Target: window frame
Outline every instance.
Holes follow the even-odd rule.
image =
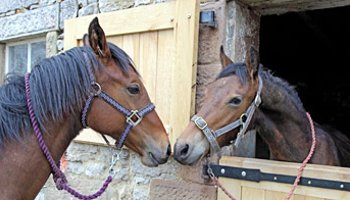
[[[39,37],[41,38],[27,39],[19,41],[12,42],[8,42],[4,45],[6,45],[5,50],[5,74],[9,73],[9,68],[10,70],[9,63],[9,48],[13,46],[25,44],[27,44],[27,71],[28,73],[31,69],[31,58],[32,54],[31,52],[32,44],[34,43],[41,42],[45,42],[45,47],[46,45],[46,38],[44,37]],[[46,50],[45,51],[46,53]]]

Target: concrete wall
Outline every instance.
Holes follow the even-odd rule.
[[[159,3],[170,0],[30,0],[26,1],[16,0],[5,0],[0,6],[0,42],[16,41],[45,34],[47,43],[47,56],[51,56],[63,50],[63,44],[64,36],[63,23],[66,19],[103,12],[107,12],[155,3]],[[189,167],[180,165],[171,158],[167,164],[154,168],[149,168],[142,165],[137,155],[125,149],[127,157],[119,162],[115,168],[117,173],[113,181],[106,192],[99,199],[119,200],[124,199],[144,200],[149,199],[162,199],[166,200],[177,199],[199,199],[208,200],[216,199],[216,188],[209,184],[207,180],[202,178],[202,163]],[[219,50],[222,43],[233,60],[243,61],[242,53],[249,42],[254,41],[254,45],[259,45],[255,38],[250,41],[246,40],[246,35],[256,35],[256,28],[250,30],[248,25],[256,20],[256,15],[251,16],[247,8],[232,2],[226,4],[226,0],[201,0],[201,10],[216,10],[216,28],[200,25],[197,82],[196,109],[200,108],[204,94],[205,87],[214,79],[221,69],[219,58]],[[62,166],[71,185],[79,191],[86,194],[97,192],[108,175],[110,152],[108,148],[101,146],[82,144],[73,142],[67,149]],[[64,191],[59,191],[55,188],[51,176],[36,199],[42,200],[47,199],[74,199]],[[225,155],[238,155],[231,146],[225,149]],[[0,45],[0,63],[3,54],[4,45]],[[252,140],[246,140],[250,142],[255,138],[252,134]],[[239,29],[249,28],[245,31]],[[247,150],[243,150],[246,155]],[[240,19],[236,20],[239,15]]]

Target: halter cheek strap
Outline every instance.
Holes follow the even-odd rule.
[[[237,147],[241,140],[249,125],[253,115],[256,109],[261,103],[261,93],[263,85],[263,84],[262,80],[260,76],[258,76],[259,84],[258,88],[257,93],[254,100],[247,109],[240,117],[240,118],[229,124],[215,131],[210,129],[207,125],[206,121],[201,117],[196,115],[194,115],[191,119],[191,120],[202,132],[206,137],[210,145],[211,149],[211,154],[217,154],[220,156],[221,152],[220,147],[216,139],[217,138],[231,131],[236,128],[240,127],[240,130],[235,141],[235,146]]]
[[[123,132],[118,140],[117,139],[116,147],[119,151],[121,149],[127,136],[132,128],[138,125],[141,121],[145,115],[149,113],[155,109],[155,105],[152,103],[150,103],[145,107],[140,110],[129,110],[123,106],[102,90],[100,85],[96,82],[92,71],[92,67],[90,62],[86,54],[84,53],[85,62],[87,63],[88,67],[89,74],[91,82],[91,86],[92,90],[91,94],[86,101],[83,110],[82,109],[81,121],[84,128],[88,127],[87,120],[87,115],[90,109],[92,101],[96,97],[100,98],[117,110],[121,113],[126,117],[126,126]],[[105,141],[109,145],[107,138],[102,134],[101,134]]]

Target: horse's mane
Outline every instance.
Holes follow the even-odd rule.
[[[91,82],[84,56],[84,51],[90,61],[94,71],[103,65],[98,62],[92,49],[88,47],[75,47],[65,52],[53,57],[47,58],[42,61],[32,69],[30,79],[31,98],[34,111],[41,130],[45,132],[44,124],[47,122],[55,122],[62,121],[65,115],[76,115],[80,113],[85,102],[91,90]],[[24,77],[16,74],[7,74],[4,86],[0,86],[0,145],[8,140],[21,138],[23,132],[27,132],[31,126],[26,104],[24,84]],[[136,71],[133,63],[130,57],[122,50],[113,44],[109,43],[108,45],[111,51],[113,59],[117,62],[122,71],[127,72],[130,66]]]
[[[290,98],[296,106],[296,108],[300,111],[306,112],[304,110],[304,108],[302,102],[299,97],[297,92],[295,89],[295,87],[291,86],[288,82],[279,77],[273,75],[271,71],[266,69],[265,70],[261,64],[259,67],[259,74],[262,78],[264,80],[268,80],[275,84],[277,88],[278,87],[281,88],[288,94]],[[247,68],[245,63],[234,63],[236,64],[231,64],[224,68],[218,76],[217,79],[225,77],[232,75],[235,75],[240,79],[241,83],[246,84],[248,81],[248,73]]]

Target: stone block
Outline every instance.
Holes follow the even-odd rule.
[[[135,6],[144,5],[150,4],[151,2],[151,0],[135,0]]]
[[[7,12],[6,11],[5,16],[9,16],[17,14],[15,10],[12,10]]]
[[[52,6],[43,7],[33,10],[27,11],[27,12],[14,15],[2,18],[0,18],[0,28],[1,26],[0,35],[0,40],[5,40],[13,37],[17,37],[23,35],[33,34],[51,30],[56,30],[58,26],[57,21],[58,23],[58,5],[50,5]]]
[[[88,0],[78,0],[78,5],[84,7],[88,5]]]
[[[79,10],[79,16],[84,16],[88,15],[97,14],[99,10],[98,5],[98,3],[92,3],[88,5],[83,7],[80,9]]]
[[[216,194],[217,192],[215,187],[187,182],[182,181],[178,180],[165,180],[155,179],[151,181],[150,190],[150,200],[216,200]]]
[[[224,12],[224,2],[220,1],[221,2],[211,2],[201,5],[201,11],[207,10],[211,10],[215,11],[215,16],[216,26],[215,28],[203,25],[200,25],[199,29],[199,33],[198,62],[200,64],[206,64],[215,63],[219,62],[219,54],[220,46],[223,44],[225,24],[224,21],[225,17]]]
[[[96,179],[88,178],[83,176],[79,176],[74,179],[71,177],[67,177],[70,186],[80,193],[86,195],[90,195],[98,191],[106,179],[101,178]],[[57,190],[54,182],[51,175],[44,187],[43,187],[35,200],[54,199],[77,199],[65,190]],[[121,183],[116,184],[113,180],[106,190],[98,199],[115,200],[120,200],[120,193],[127,192],[131,192],[125,188],[129,187],[126,183],[120,184]],[[126,195],[131,199],[130,195]]]
[[[210,180],[209,180],[207,176],[203,175],[203,166],[207,165],[206,164],[206,160],[204,159],[202,159],[199,161],[194,165],[189,166],[185,165],[182,165],[181,170],[179,174],[179,176],[183,181],[200,184],[208,184]],[[212,160],[208,160],[212,163],[214,162]]]
[[[231,59],[235,62],[245,62],[245,55],[249,46],[253,46],[258,50],[259,42],[260,18],[259,14],[251,11],[251,9],[246,6],[236,2],[237,1],[231,1],[227,3],[226,13],[227,17],[226,24],[226,36],[225,40],[226,48],[226,52]]]
[[[196,91],[196,112],[201,108],[204,98],[207,85],[213,81],[221,71],[222,67],[220,63],[215,63],[217,64],[202,64],[197,66],[197,78],[196,82],[197,86]]]
[[[131,171],[132,177],[134,184],[149,184],[152,179],[155,178],[172,179],[176,179],[177,175],[180,171],[181,165],[172,158],[174,157],[170,157],[167,163],[160,165],[157,167],[148,167],[143,165],[140,160],[139,156],[135,154],[132,154],[132,158]]]
[[[59,3],[60,7],[60,17],[59,28],[62,29],[64,28],[64,21],[68,19],[74,18],[78,16],[78,6],[79,6],[77,1],[75,0],[66,0]]]
[[[147,184],[147,186],[141,185],[143,186],[135,186],[134,191],[133,189],[132,199],[135,200],[148,200],[149,198],[148,194],[149,192],[149,188]]]
[[[64,40],[62,39],[58,39],[56,45],[57,45],[57,49],[59,53],[60,52],[64,50]]]
[[[0,44],[0,64],[1,62],[2,66],[6,66],[4,65],[5,61],[5,44]],[[5,67],[0,67],[0,85],[2,85],[4,81],[5,71]]]
[[[46,38],[46,57],[50,57],[56,55],[57,53],[57,41],[58,33],[55,31],[47,33]]]
[[[39,6],[40,5],[41,6],[45,6],[55,4],[56,2],[56,0],[40,0]]]
[[[99,7],[101,12],[107,12],[124,9],[129,8],[134,6],[134,0],[100,0],[99,3]]]
[[[39,4],[39,0],[2,0],[1,3],[0,9],[0,13],[2,13],[17,9],[24,8],[28,8],[32,5],[35,4]]]

